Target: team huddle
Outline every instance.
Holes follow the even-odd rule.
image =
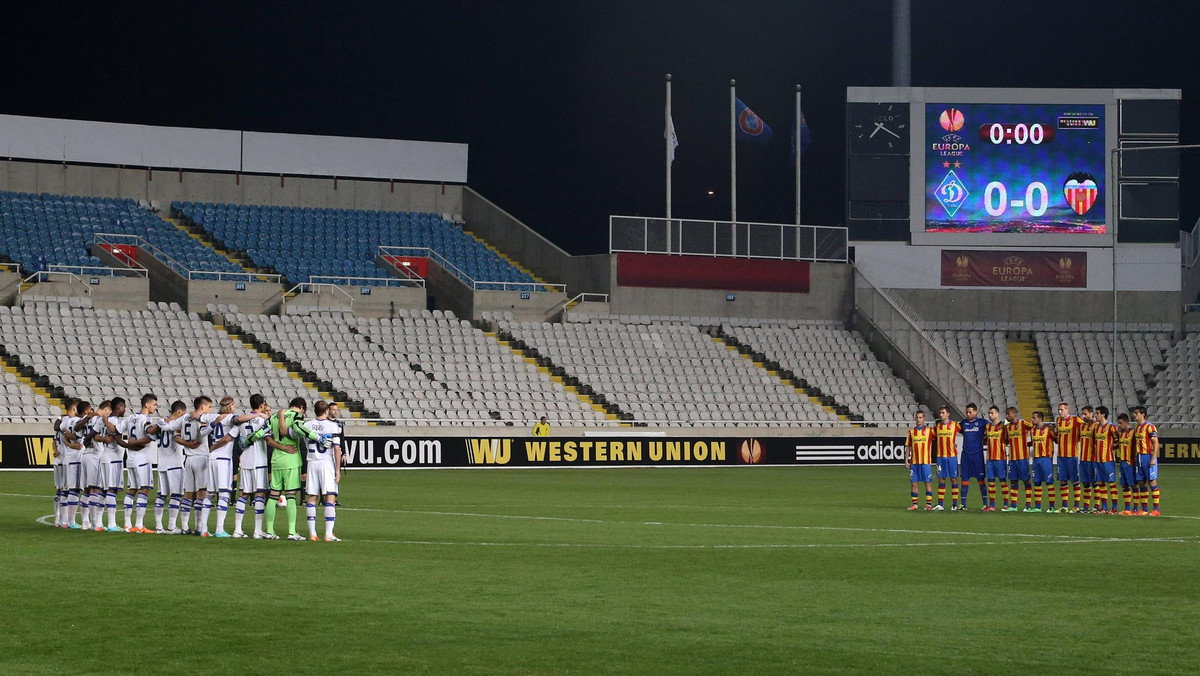
[[[989,407],[987,420],[978,417],[977,405],[968,403],[963,421],[951,421],[948,406],[939,408],[939,420],[932,426],[926,424],[924,412],[916,412],[916,426],[908,432],[905,445],[905,464],[911,479],[911,512],[919,508],[919,488],[924,484],[927,510],[943,512],[947,482],[951,491],[951,511],[966,511],[970,480],[977,481],[985,511],[1017,512],[1019,488],[1024,488],[1024,511],[1159,516],[1160,494],[1157,480],[1159,440],[1156,426],[1146,420],[1146,409],[1140,406],[1133,408],[1133,420],[1122,412],[1112,424],[1107,407],[1084,407],[1080,416],[1071,415],[1068,403],[1058,404],[1058,418],[1048,426],[1041,411],[1033,412],[1031,421],[1019,418],[1016,407],[1007,408],[1004,421],[997,406]],[[939,498],[934,506],[932,485],[935,464]],[[1118,504],[1118,479],[1123,505]],[[997,508],[997,492],[1001,497],[1001,507]]]
[[[174,401],[167,416],[159,415],[157,396],[147,393],[141,398],[139,411],[126,416],[126,401],[118,396],[93,408],[89,402],[69,398],[64,415],[54,422],[55,527],[107,532],[185,534],[222,538],[281,539],[276,533],[276,511],[281,503],[286,509],[287,540],[305,540],[297,531],[297,501],[303,475],[309,539],[317,542],[317,500],[322,500],[325,520],[324,541],[340,541],[334,534],[342,442],[337,404],[319,401],[314,405],[315,419],[304,420],[308,405],[303,398],[293,399],[286,409],[274,413],[259,393],[250,396],[250,413],[236,415],[234,398],[222,397],[214,414],[210,397],[196,397],[190,412],[183,401]],[[154,530],[144,527],[151,489],[155,489]],[[254,529],[248,534],[242,530],[247,509],[254,510]],[[117,498],[123,491],[124,528],[117,525]],[[230,504],[235,506],[233,533],[224,530]],[[215,530],[208,529],[214,496],[216,500]],[[157,466],[151,452],[157,447]],[[233,501],[235,485],[239,496]]]

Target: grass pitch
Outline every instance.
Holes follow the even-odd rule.
[[[51,513],[49,473],[0,473],[0,567],[4,572],[0,673],[348,673],[375,672],[482,673],[1020,673],[1179,673],[1200,669],[1200,467],[1165,466],[1162,472],[1164,518],[978,513],[979,495],[972,489],[970,513],[907,513],[908,488],[903,468],[799,468],[393,471],[353,471],[345,477],[337,530],[344,543],[277,542],[57,531],[35,520]]]

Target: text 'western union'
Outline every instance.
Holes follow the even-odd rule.
[[[724,461],[726,457],[726,442],[684,441],[609,441],[570,440],[566,441],[524,441],[527,460],[532,463],[581,462],[641,462],[645,460],[652,462],[710,462]]]

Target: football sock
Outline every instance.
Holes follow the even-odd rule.
[[[263,523],[266,500],[264,496],[260,495],[255,497],[254,503],[255,519],[255,532],[262,532],[263,528]]]
[[[235,505],[234,530],[236,532],[241,532],[247,502],[245,495],[240,495]]]
[[[156,530],[164,530],[163,522],[163,518],[165,506],[164,496],[161,493],[156,495],[154,510],[155,516]]]
[[[1052,510],[1055,508],[1055,486],[1051,483],[1049,483],[1044,486],[1048,503],[1048,508]],[[1065,488],[1064,490],[1064,507],[1065,505]]]
[[[910,490],[910,494],[912,505],[917,506],[918,502],[919,495],[917,490]]]
[[[209,517],[212,506],[211,500],[206,496],[201,502],[200,504],[197,523],[197,529],[202,533],[207,533],[208,529]]]
[[[81,507],[82,517],[82,526],[85,530],[91,528],[92,503],[90,491],[82,494]]]
[[[68,505],[67,520],[68,524],[74,524],[79,505],[79,491],[76,489],[72,489],[68,491]]]
[[[960,487],[957,485],[953,485],[951,489],[951,494],[952,506],[957,506],[960,501]]]
[[[961,484],[960,502],[957,503],[964,507],[966,506],[970,483],[964,480]]]
[[[946,486],[944,482],[939,482],[937,492],[938,498],[937,503],[940,507],[944,505],[944,501],[946,490]]]
[[[1073,507],[1078,508],[1080,507],[1081,493],[1081,487],[1080,483],[1072,483]],[[1065,494],[1063,500],[1065,504]]]
[[[1159,510],[1160,502],[1160,492],[1158,486],[1154,486],[1151,488],[1152,506],[1155,511]]]
[[[325,502],[324,505],[325,527],[325,536],[327,539],[334,536],[334,528],[336,516],[336,502]]]
[[[926,499],[926,505],[931,507],[933,504],[933,495],[931,490],[927,489],[925,493]]]
[[[298,512],[297,501],[297,496],[293,494],[287,496],[286,512],[288,523],[289,535],[293,535],[297,533],[296,526],[297,510]]]
[[[271,535],[275,535],[275,519],[278,500],[274,499],[267,499],[265,507],[266,532]]]
[[[1150,491],[1148,487],[1143,487],[1141,490],[1141,505],[1143,511],[1149,511]]]
[[[107,516],[108,526],[113,528],[117,527],[117,518],[116,514],[117,508],[117,490],[110,490],[106,492],[105,503],[105,511]]]
[[[128,529],[133,527],[134,499],[130,493],[126,492],[123,498],[123,512],[125,527]]]
[[[144,493],[138,493],[135,503],[136,507],[136,515],[135,528],[139,529],[144,528],[144,521],[148,503],[148,495]]]
[[[316,505],[312,503],[306,503],[306,515],[310,537],[316,537]]]
[[[216,525],[216,532],[224,531],[224,525],[228,511],[229,501],[231,492],[224,490],[219,491]]]
[[[1041,509],[1043,501],[1045,487],[1041,484],[1038,484],[1035,489],[1036,491],[1035,501],[1035,505],[1034,505],[1036,509]]]
[[[62,491],[56,488],[53,497],[54,510],[53,512],[55,516],[55,525],[61,524],[63,513],[62,506],[64,502],[62,498]]]
[[[178,519],[181,507],[182,497],[176,494],[177,495],[171,495],[167,506],[169,517],[168,530],[175,530],[178,526]]]
[[[193,504],[192,500],[183,497],[181,504],[181,520],[182,522],[180,527],[185,531],[190,530],[190,520]]]

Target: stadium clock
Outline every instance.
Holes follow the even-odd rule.
[[[850,135],[850,154],[882,155],[909,153],[909,137],[910,129],[908,107],[908,103],[852,103],[850,107],[849,115]]]

